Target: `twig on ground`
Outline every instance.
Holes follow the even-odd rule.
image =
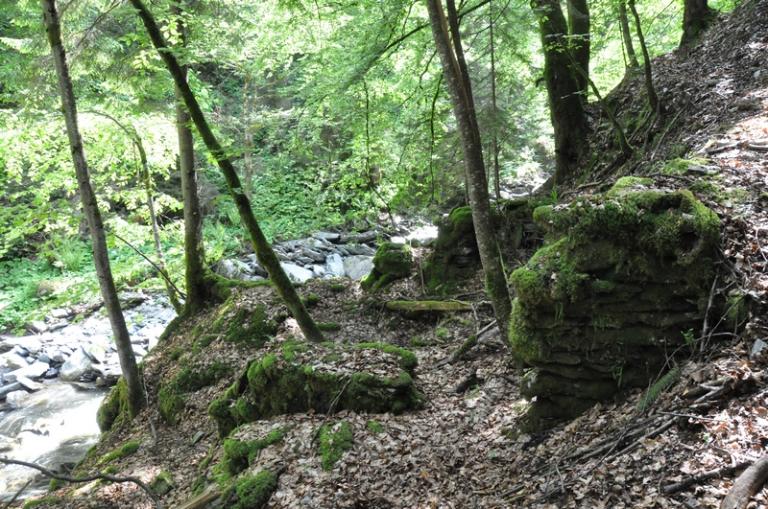
[[[735,472],[743,469],[752,464],[749,462],[744,462],[737,464],[705,472],[685,478],[681,481],[668,485],[663,488],[663,493],[668,495],[680,492],[692,486],[700,484],[709,480],[715,479],[731,475]]]
[[[56,473],[48,469],[37,464],[13,459],[0,457],[0,463],[18,465],[34,469],[40,472],[47,477],[72,483],[82,483],[97,480],[103,480],[115,483],[131,483],[135,484],[144,491],[153,501],[156,508],[161,509],[164,507],[160,500],[143,481],[136,477],[131,476],[121,477],[103,473],[93,474],[81,477],[74,477],[67,475]]]

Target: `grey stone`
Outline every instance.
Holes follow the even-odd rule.
[[[28,364],[25,359],[25,358],[14,352],[10,352],[0,355],[0,370],[14,370],[22,368],[27,366]]]
[[[343,260],[341,256],[337,253],[333,253],[326,258],[326,262],[325,267],[326,273],[337,277],[341,277],[345,275],[345,268]]]
[[[28,397],[28,392],[25,390],[17,390],[11,392],[7,394],[6,398],[6,402],[16,408],[20,407],[25,399]]]
[[[768,343],[761,339],[756,339],[754,343],[750,352],[750,360],[756,361],[761,358],[768,356]]]
[[[311,268],[316,277],[321,277],[325,275],[325,268],[323,265],[313,264]]]
[[[312,259],[313,262],[318,263],[322,263],[326,260],[326,255],[317,251],[313,249],[308,248],[303,251],[305,256]]]
[[[43,388],[42,384],[35,382],[26,377],[22,376],[17,376],[16,382],[20,384],[23,388],[31,392],[35,392]]]
[[[42,362],[36,361],[29,365],[13,371],[5,375],[6,379],[12,376],[17,382],[21,376],[21,378],[40,378],[46,373],[49,368],[49,365]]]
[[[295,264],[291,263],[280,263],[283,269],[291,280],[295,282],[301,283],[305,282],[313,277],[313,273],[309,270]]]
[[[302,266],[306,266],[310,265],[315,261],[310,258],[305,256],[298,256],[294,261],[298,264]]]
[[[69,317],[73,314],[71,310],[63,308],[57,308],[50,311],[50,317],[54,319],[64,319]]]
[[[42,321],[38,320],[34,320],[27,325],[27,329],[34,333],[38,334],[48,331],[48,326]]]
[[[369,246],[362,244],[353,244],[344,246],[350,255],[359,255],[372,256],[375,254],[375,250]]]
[[[100,364],[104,362],[106,358],[106,350],[105,346],[95,343],[91,343],[86,345],[82,345],[81,349],[90,360],[94,363]]]
[[[94,368],[91,360],[81,348],[78,348],[67,360],[61,367],[59,375],[62,380],[69,381],[78,381],[82,375]]]
[[[224,277],[231,279],[240,279],[251,272],[249,266],[240,260],[232,259],[222,259],[215,265],[215,272]]]
[[[315,239],[319,239],[334,243],[340,241],[341,235],[337,233],[325,232],[320,232],[316,232],[312,235]]]
[[[353,280],[359,280],[369,274],[373,268],[373,257],[369,256],[351,256],[343,259],[345,274]]]

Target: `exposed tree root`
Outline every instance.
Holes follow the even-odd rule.
[[[740,475],[735,481],[733,486],[721,503],[720,509],[745,509],[751,497],[758,492],[768,479],[768,456],[765,456],[755,462]]]

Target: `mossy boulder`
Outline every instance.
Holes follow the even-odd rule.
[[[345,421],[341,421],[337,423],[328,423],[323,425],[319,430],[318,439],[319,444],[318,448],[320,455],[322,468],[325,470],[331,470],[339,459],[343,456],[344,452],[352,448],[354,443],[354,437],[352,429],[349,423]]]
[[[375,292],[390,284],[398,279],[407,278],[410,274],[412,269],[413,259],[409,246],[385,242],[379,246],[374,256],[373,261],[374,268],[369,275],[364,278],[361,282],[362,287],[367,290]]]
[[[217,468],[219,480],[224,480],[237,475],[245,470],[252,465],[261,451],[269,446],[279,442],[285,437],[286,430],[283,428],[277,428],[272,430],[264,436],[256,439],[247,440],[239,438],[226,438],[223,443],[223,454],[221,462]]]
[[[127,396],[127,387],[124,378],[121,377],[102,402],[97,412],[97,423],[101,432],[109,431],[114,426],[129,416],[129,408]]]
[[[274,473],[268,470],[262,470],[255,474],[242,475],[232,484],[222,497],[224,507],[231,509],[261,509],[265,507],[278,485],[278,476]]]
[[[707,304],[719,242],[719,218],[686,190],[672,191],[652,189],[650,179],[622,178],[605,195],[578,199],[568,204],[539,207],[534,212],[534,218],[548,233],[546,242],[525,265],[512,273],[510,281],[516,293],[509,329],[511,349],[517,358],[536,369],[523,387],[523,393],[536,399],[530,415],[543,424],[551,419],[572,417],[598,401],[607,399],[627,387],[645,386],[661,367],[668,353],[684,343],[683,332],[700,325]]]
[[[262,304],[258,304],[252,307],[243,302],[237,302],[233,296],[219,308],[214,320],[211,329],[208,334],[220,338],[225,342],[257,348],[262,346],[276,333],[277,325],[267,315],[267,308]]]
[[[277,415],[308,412],[329,413],[346,410],[380,413],[400,413],[420,406],[423,397],[415,388],[412,371],[415,366],[415,356],[409,352],[394,346],[375,343],[366,343],[358,346],[329,344],[309,345],[301,349],[283,349],[277,345],[270,351],[251,361],[238,380],[209,406],[209,414],[216,420],[221,436],[227,436],[236,426]]]
[[[423,266],[425,285],[428,293],[439,295],[451,293],[457,286],[459,282],[471,276],[480,266],[479,250],[475,239],[471,208],[467,206],[454,208],[447,217],[438,223],[438,235],[433,246],[433,251]]]
[[[185,395],[199,390],[215,383],[222,378],[231,374],[231,367],[223,362],[216,360],[215,361],[182,368],[172,379],[160,386],[157,397],[157,404],[160,414],[168,424],[173,425],[178,424],[179,414],[185,409]]]

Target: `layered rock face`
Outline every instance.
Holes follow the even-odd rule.
[[[539,207],[534,212],[534,221],[548,232],[545,244],[527,263],[512,274],[511,283],[516,292],[510,328],[510,343],[514,354],[532,369],[525,380],[521,391],[533,401],[528,417],[532,427],[538,428],[560,419],[576,416],[598,401],[607,399],[627,387],[643,387],[658,375],[666,360],[698,336],[708,301],[719,240],[719,219],[688,191],[667,191],[648,188],[649,180],[625,176],[606,195],[580,199],[565,205]]]

